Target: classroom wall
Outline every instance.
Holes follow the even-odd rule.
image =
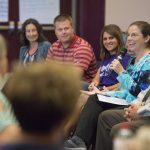
[[[100,33],[104,25],[104,20],[105,4],[105,0],[85,0],[78,0],[77,9],[77,22],[76,26],[77,32],[80,36],[86,39],[92,46],[94,50],[95,55],[98,61],[99,58],[100,48],[99,40],[100,34]]]
[[[20,42],[20,34],[17,28],[17,24],[19,19],[19,0],[9,0],[9,21],[14,21],[15,25],[15,29],[11,32],[8,30],[0,30],[0,33],[2,33],[8,42],[8,57],[10,69],[13,61],[18,59],[19,55],[19,50],[21,45]],[[60,0],[60,12],[63,13],[67,13],[71,15],[71,4],[72,6],[71,0]],[[52,43],[56,40],[56,36],[55,35],[54,30],[44,30],[44,34],[48,40]],[[9,22],[5,24],[9,24]]]
[[[105,11],[105,24],[111,24],[113,23],[119,25],[124,32],[125,30],[126,32],[128,25],[134,21],[140,20],[144,20],[150,22],[150,0],[106,0]]]
[[[96,55],[97,59],[99,58],[100,47],[99,46],[99,36],[100,32],[103,27],[104,23],[104,1],[106,0],[94,0],[94,3],[93,0],[74,0],[76,1],[76,22],[75,26],[77,34],[85,39],[93,46],[95,55]],[[9,45],[8,46],[8,53],[9,63],[11,67],[11,63],[15,60],[18,59],[20,46],[21,46],[20,41],[20,33],[18,32],[17,25],[19,18],[19,0],[10,0],[9,3],[9,21],[14,21],[15,25],[15,29],[12,33],[7,30],[1,30],[0,32],[5,36],[8,41]],[[72,6],[72,1],[75,1],[73,0],[60,0],[60,13],[66,13],[72,15],[72,10],[75,6]],[[45,29],[44,34],[49,40],[52,44],[56,39],[56,37],[54,31],[55,30],[47,31]]]
[[[99,58],[100,47],[99,43],[99,39],[100,33],[105,23],[106,24],[110,24],[114,23],[119,25],[122,29],[124,31],[126,31],[128,25],[132,22],[136,20],[143,20],[150,21],[149,8],[150,4],[150,0],[97,0],[60,0],[60,12],[63,13],[67,13],[71,15],[72,15],[72,10],[75,6],[76,12],[75,17],[75,26],[77,34],[87,40],[92,46],[97,59]],[[5,36],[8,41],[9,45],[8,46],[8,56],[10,64],[13,60],[18,59],[20,44],[19,33],[16,28],[15,32],[11,33],[7,30],[1,30],[0,32]],[[18,1],[20,0],[9,0],[9,20],[11,21],[15,21],[16,24],[19,19],[18,13]],[[53,30],[49,31],[44,31],[44,34],[49,40],[52,44],[56,39],[56,37]],[[72,5],[72,2],[74,2],[76,6]]]

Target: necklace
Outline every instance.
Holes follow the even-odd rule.
[[[38,43],[36,42],[31,48],[30,46],[28,53],[30,56],[34,54],[38,48]]]

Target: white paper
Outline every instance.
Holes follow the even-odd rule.
[[[8,22],[8,0],[0,0],[0,22]]]
[[[53,23],[53,19],[60,13],[60,0],[20,0],[19,3],[19,20],[22,24],[26,19],[31,18],[33,18],[37,20],[42,24],[51,24]]]
[[[126,100],[118,98],[105,96],[106,95],[97,94],[98,98],[100,102],[104,102],[118,105],[129,105],[129,104]]]

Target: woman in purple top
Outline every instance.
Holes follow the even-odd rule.
[[[101,64],[100,62],[100,67],[95,77],[92,82],[89,86],[89,90],[92,90],[93,85],[99,87],[99,89],[108,90],[115,90],[119,85],[117,78],[116,80],[117,75],[118,74],[111,70],[110,71],[109,66],[114,59],[121,55],[122,59],[120,61],[124,68],[125,70],[130,57],[131,56],[127,55],[125,50],[124,45],[123,39],[122,32],[118,26],[113,24],[109,24],[111,25],[106,25],[103,29],[100,36],[100,43],[101,47],[100,58]]]
[[[120,54],[121,53],[122,54],[122,58],[121,62],[124,68],[126,68],[128,61],[130,57],[122,52],[124,49],[124,45],[122,33],[119,27],[116,25],[110,24],[112,25],[109,25],[105,26],[101,33],[100,39],[101,51],[100,56],[101,62],[100,67],[95,77],[90,85],[86,83],[86,85],[84,82],[84,86],[88,87],[89,85],[89,90],[93,91],[92,90],[93,85],[98,87],[99,88],[103,87],[103,90],[115,90],[119,85],[117,78],[116,80],[117,75],[118,74],[113,71],[109,71],[109,66],[113,60],[117,58]],[[68,136],[74,127],[80,115],[80,113],[88,98],[88,96],[89,95],[85,94],[84,95],[85,91],[83,91],[84,93],[81,93],[78,101],[77,104],[76,108],[74,112],[71,116],[64,129],[64,133],[66,137]]]

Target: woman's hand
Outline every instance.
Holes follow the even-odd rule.
[[[108,92],[110,90],[105,86],[103,86],[103,88],[102,92]]]
[[[110,65],[109,67],[110,69],[115,71],[115,72],[119,74],[120,73],[124,71],[124,69],[120,62],[116,59],[114,59]]]
[[[88,88],[90,92],[91,91],[92,91],[94,86],[98,86],[99,84],[99,82],[95,80],[96,81],[91,82],[91,83]]]

